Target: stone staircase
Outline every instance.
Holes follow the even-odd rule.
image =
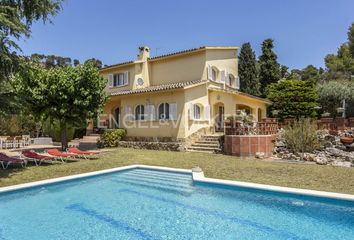
[[[221,151],[221,150],[219,142],[219,136],[220,138],[221,134],[210,134],[208,135],[202,135],[200,136],[191,143],[186,149],[189,152],[196,152],[213,153],[217,153]]]
[[[98,134],[90,134],[86,136],[82,136],[84,137],[80,139],[74,139],[71,141],[70,141],[68,145],[78,147],[83,150],[88,150],[97,149],[97,141],[100,137],[100,135]]]

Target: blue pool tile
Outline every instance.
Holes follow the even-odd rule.
[[[209,215],[220,218],[226,220],[232,221],[236,223],[255,228],[261,231],[272,234],[276,234],[289,240],[306,240],[306,238],[301,238],[290,232],[275,229],[258,223],[232,216],[229,216],[221,212],[219,212],[200,207],[195,206],[176,201],[161,197],[152,195],[146,193],[133,190],[125,188],[119,189],[119,192],[133,194],[137,195],[162,202],[168,203],[183,208],[192,210],[205,215]]]
[[[131,234],[133,234],[141,238],[141,239],[152,240],[159,239],[154,237],[153,237],[146,233],[138,229],[134,228],[130,226],[126,223],[115,219],[104,214],[98,212],[92,209],[86,208],[81,204],[80,203],[76,203],[70,205],[66,207],[66,209],[79,212],[91,217],[95,218],[95,219],[106,223],[116,228],[122,229],[123,230]]]

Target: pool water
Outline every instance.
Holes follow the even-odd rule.
[[[0,194],[0,240],[14,240],[33,239],[37,240],[60,239],[129,239],[239,239],[243,240],[252,239],[258,240],[263,239],[354,239],[354,202],[324,199],[246,189],[205,184],[194,185],[190,174],[185,174],[142,169],[134,169],[115,173],[12,192]]]

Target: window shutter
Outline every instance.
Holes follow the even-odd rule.
[[[226,85],[227,84],[229,86],[231,86],[231,83],[230,78],[228,72],[225,72]]]
[[[155,120],[156,116],[155,106],[154,105],[150,105],[150,120]]]
[[[226,73],[223,69],[222,71],[220,71],[221,78],[221,82],[225,83],[226,81]]]
[[[148,120],[155,120],[155,109],[154,105],[150,104],[148,105],[146,105],[146,113],[145,113],[147,121]]]
[[[145,118],[146,120],[150,120],[150,105],[145,105]]]
[[[189,119],[194,119],[194,105],[191,103],[189,103],[188,106],[188,115]]]
[[[125,72],[124,73],[124,78],[123,82],[124,80],[123,85],[128,85],[129,81],[129,72],[127,71]]]
[[[132,109],[130,106],[126,106],[125,109],[125,116],[126,114],[125,118],[127,121],[131,121],[133,120]]]
[[[238,76],[237,76],[235,80],[235,84],[236,86],[235,87],[236,89],[240,89],[240,80]]]
[[[207,68],[207,76],[208,80],[213,80],[212,75],[212,69],[211,65],[208,65]]]
[[[205,120],[209,120],[210,118],[210,105],[205,105],[204,110],[204,116]]]
[[[170,103],[169,106],[169,111],[170,119],[173,120],[177,120],[177,104],[175,103]]]
[[[113,74],[108,74],[108,87],[111,88],[115,85],[112,84],[114,83],[114,79]]]

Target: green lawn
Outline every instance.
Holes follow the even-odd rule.
[[[303,188],[344,193],[354,194],[354,168],[344,168],[328,166],[313,165],[270,162],[252,159],[242,159],[235,157],[214,154],[156,151],[122,148],[117,148],[103,153],[101,159],[97,160],[82,160],[78,162],[73,162],[65,164],[48,164],[37,167],[31,164],[26,169],[14,168],[7,170],[0,170],[0,186],[5,186],[51,178],[93,171],[122,166],[133,164],[141,164],[172,167],[189,169],[197,165],[201,167],[207,177],[235,180],[291,187]]]

